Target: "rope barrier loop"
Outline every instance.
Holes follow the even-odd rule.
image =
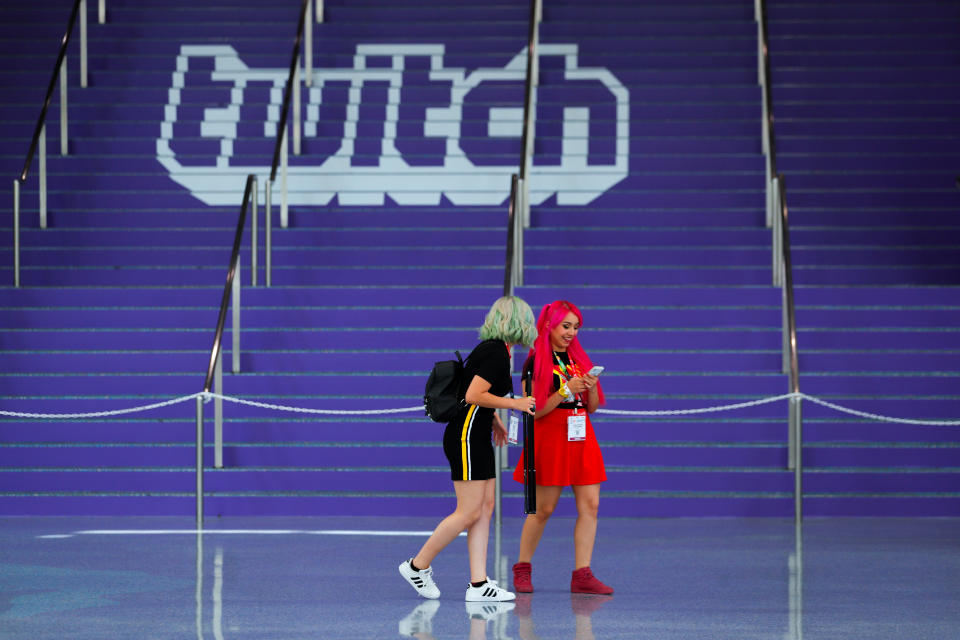
[[[58,419],[67,420],[116,416],[153,410],[190,401],[200,397],[206,403],[216,398],[237,404],[278,411],[320,415],[386,415],[424,411],[423,406],[406,407],[393,409],[341,410],[314,409],[253,401],[210,392],[204,391],[151,404],[123,409],[84,413],[34,413],[0,410],[0,416],[37,419]],[[597,413],[609,415],[646,417],[692,415],[734,410],[799,398],[842,413],[879,421],[922,426],[960,426],[960,420],[923,420],[899,418],[855,410],[802,393],[789,393],[781,395],[733,404],[681,410],[647,410],[643,411],[598,409]]]

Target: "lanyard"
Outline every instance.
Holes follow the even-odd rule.
[[[578,368],[575,363],[571,362],[569,369],[564,364],[564,363],[554,351],[554,358],[559,368],[559,376],[565,385],[572,377],[576,377]],[[580,394],[575,394],[573,402],[578,406],[582,406],[582,399]]]
[[[564,383],[568,381],[573,377],[575,377],[577,372],[575,363],[571,363],[569,374],[566,366],[556,353],[554,351],[554,358],[560,370],[560,376]]]

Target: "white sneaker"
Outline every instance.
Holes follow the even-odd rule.
[[[421,603],[416,607],[404,618],[399,621],[398,626],[399,635],[414,636],[418,634],[432,635],[432,620],[441,604],[438,600],[432,599]]]
[[[514,600],[515,594],[499,587],[495,582],[488,581],[478,587],[474,587],[471,583],[466,590],[465,599],[468,602],[498,602]]]
[[[411,566],[412,557],[411,559],[400,564],[398,569],[400,573],[406,580],[417,592],[422,597],[429,599],[438,599],[441,593],[432,578],[432,568],[428,568],[418,571],[414,570]]]
[[[511,602],[477,602],[467,601],[465,605],[468,617],[488,621],[493,620],[501,615],[510,611],[516,606]]]

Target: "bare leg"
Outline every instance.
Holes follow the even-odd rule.
[[[600,484],[573,486],[578,515],[575,526],[574,534],[575,556],[575,570],[590,566],[596,534],[600,491]]]
[[[454,487],[457,499],[456,510],[440,522],[413,560],[413,564],[419,569],[425,569],[429,567],[435,557],[462,532],[472,526],[480,518],[487,481],[454,481]]]
[[[485,484],[480,515],[474,524],[468,528],[467,537],[471,578],[471,582],[479,582],[486,579],[487,553],[491,517],[493,512],[495,499],[495,479],[476,482]]]
[[[547,522],[555,509],[560,497],[563,487],[557,486],[548,486],[536,485],[536,491],[537,513],[527,515],[522,530],[518,562],[531,562],[532,558],[542,536]]]

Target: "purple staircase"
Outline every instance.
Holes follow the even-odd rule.
[[[316,27],[318,84],[305,94],[303,155],[291,158],[291,229],[274,229],[274,288],[250,288],[249,249],[244,250],[242,374],[225,374],[226,394],[271,403],[344,410],[417,406],[432,361],[475,344],[475,330],[502,283],[508,175],[520,158],[516,113],[523,87],[509,65],[524,48],[527,10],[446,0],[401,9],[390,3],[328,2],[327,23]],[[763,181],[752,3],[717,2],[547,4],[541,34],[544,51],[534,175],[557,191],[534,193],[533,227],[527,236],[525,297],[535,307],[559,297],[575,300],[587,315],[583,339],[604,375],[611,409],[678,409],[727,404],[786,392],[779,356],[780,293],[769,285],[769,233],[763,229]],[[0,288],[6,313],[0,318],[0,407],[27,412],[95,411],[145,404],[201,390],[243,183],[217,167],[251,167],[261,176],[270,162],[278,103],[275,70],[286,70],[298,3],[264,9],[258,2],[116,2],[105,25],[91,24],[91,88],[71,88],[71,156],[50,158],[50,229],[36,230],[36,179],[27,184],[22,289]],[[207,444],[207,514],[444,514],[452,496],[435,425],[416,413],[370,417],[319,417],[226,405],[224,470],[214,470]],[[606,415],[595,420],[612,476],[605,489],[604,514],[644,516],[791,515],[792,479],[786,469],[786,405],[776,404],[734,412],[645,420]],[[0,513],[193,513],[193,408],[189,403],[144,414],[79,422],[6,419],[0,423]],[[942,514],[958,505],[952,431],[915,433],[876,427],[808,406],[808,513]],[[808,287],[800,291],[804,390],[845,403],[860,399],[855,387],[837,394],[835,370],[863,386],[866,363],[944,372],[951,366],[933,353],[958,325],[928,311],[927,288],[907,302],[910,326],[891,318],[887,333],[918,340],[906,355],[877,352],[876,331],[854,331],[848,309],[824,309],[804,296],[834,289]],[[42,2],[29,9],[1,9],[3,146],[0,167],[11,179],[18,171],[54,54],[33,42],[44,33],[56,39],[65,19]],[[898,415],[951,417],[959,403],[948,376],[925,376],[907,393],[883,391],[878,409]],[[550,174],[572,167],[585,176],[598,167],[614,177],[608,186],[572,178],[551,183]],[[871,306],[871,288],[822,303]],[[507,480],[506,514],[520,514],[520,491]],[[215,175],[191,195],[190,171]],[[569,44],[577,44],[575,62],[588,76],[569,75]],[[402,87],[389,84],[401,47]],[[451,101],[451,85],[483,80]],[[616,96],[626,88],[630,112],[618,115]],[[848,340],[863,340],[850,369]],[[443,141],[460,121],[456,146]],[[57,127],[49,126],[50,150],[57,148]],[[422,186],[420,168],[438,182]],[[0,275],[11,273],[7,248]],[[349,179],[370,174],[359,187]]]
[[[802,391],[861,411],[905,418],[937,420],[958,419],[960,324],[957,319],[960,278],[960,191],[952,184],[960,169],[956,114],[960,106],[960,10],[956,3],[813,2],[792,4],[768,2],[779,169],[786,173],[791,223]],[[956,428],[884,423],[842,414],[808,403],[804,405],[806,489],[808,512],[828,515],[851,514],[960,515],[960,437]]]

